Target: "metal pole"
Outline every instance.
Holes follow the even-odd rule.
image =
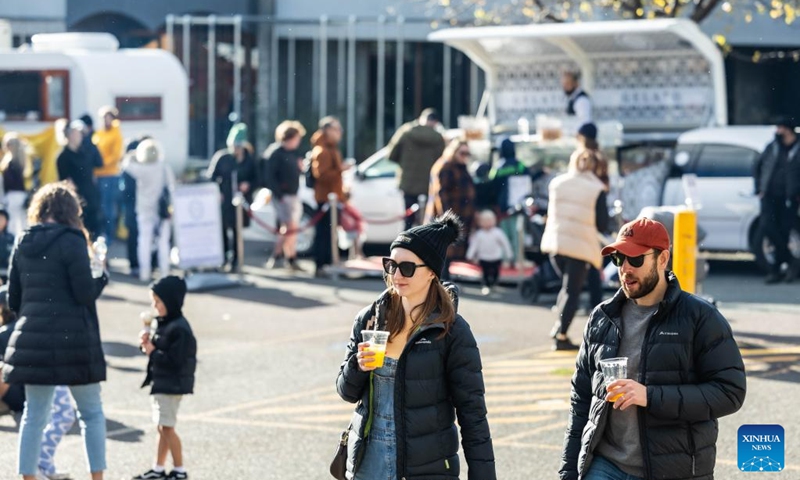
[[[320,54],[319,59],[320,63],[319,78],[320,96],[319,115],[321,119],[327,115],[327,87],[328,65],[328,49],[327,28],[328,18],[325,14],[320,17]]]
[[[310,112],[318,111],[319,107],[319,95],[320,91],[319,84],[320,73],[319,75],[320,67],[319,55],[320,49],[320,43],[318,38],[314,38],[312,41],[312,60],[311,65],[312,69],[311,78],[311,105]]]
[[[295,97],[296,85],[296,40],[293,33],[290,33],[287,42],[287,104],[287,116],[290,118],[295,118],[295,109],[296,101]]]
[[[244,58],[242,47],[242,22],[243,20],[241,15],[234,16],[234,27],[233,31],[234,39],[233,86],[233,109],[237,121],[242,121],[242,65]]]
[[[427,204],[427,196],[423,194],[420,194],[417,199],[418,210],[415,215],[416,219],[415,225],[421,225],[424,223],[425,219]]]
[[[452,58],[452,49],[447,45],[443,45],[443,89],[442,93],[443,101],[442,123],[446,127],[450,126],[451,103]]]
[[[191,15],[183,15],[182,38],[182,51],[182,58],[184,66],[188,76],[191,81],[190,60],[190,44],[191,22]]]
[[[332,264],[334,267],[338,267],[340,261],[338,243],[338,196],[334,193],[330,193],[328,196],[328,202],[331,221],[331,242]]]
[[[344,112],[346,101],[346,37],[343,35],[338,38],[338,47],[337,60],[338,64],[337,73],[337,95],[338,99],[337,112],[340,116]]]
[[[353,158],[355,153],[355,118],[356,114],[355,109],[356,63],[356,17],[352,14],[349,18],[348,32],[349,36],[348,71],[347,120],[347,149],[346,154],[348,158]]]
[[[168,51],[174,54],[174,30],[175,16],[171,14],[166,16],[166,35],[165,33],[166,41],[166,45],[162,46],[163,49]]]
[[[269,114],[270,122],[270,127],[273,131],[277,125],[278,111],[278,105],[279,83],[278,77],[279,59],[279,36],[277,28],[273,28],[272,35],[270,76],[270,102],[271,110]]]
[[[216,16],[209,16],[208,31],[208,80],[207,103],[207,154],[209,158],[214,154],[215,146],[216,99],[216,35],[215,24]]]
[[[238,175],[236,171],[234,171],[231,178],[233,195],[232,202],[235,208],[236,223],[235,227],[236,237],[236,247],[237,265],[233,266],[238,273],[242,273],[244,261],[244,240],[243,236],[244,220],[243,204],[244,198],[242,193],[238,187]],[[227,230],[225,230],[225,234],[227,237]]]
[[[395,87],[395,129],[399,128],[403,122],[404,67],[404,16],[397,16],[397,35],[396,58]]]
[[[517,213],[516,225],[517,243],[517,250],[516,254],[517,258],[516,260],[518,277],[518,282],[522,282],[525,277],[524,274],[524,262],[525,240],[525,227],[524,223],[526,218],[526,210],[524,209]]]
[[[478,106],[479,98],[478,99],[479,91],[478,86],[479,76],[478,65],[470,60],[470,115],[476,114]]]
[[[378,81],[377,90],[376,135],[376,151],[381,149],[384,145],[385,117],[385,82],[386,70],[385,59],[386,53],[385,30],[386,18],[382,14],[378,20],[377,45],[378,50],[377,55],[377,83]]]

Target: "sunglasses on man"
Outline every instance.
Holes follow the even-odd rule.
[[[392,259],[385,256],[382,260],[383,268],[386,274],[393,275],[398,269],[403,277],[409,278],[414,276],[415,272],[418,267],[426,267],[426,264],[416,264],[410,261],[400,262],[399,263]]]
[[[613,264],[618,267],[622,267],[626,259],[631,267],[638,268],[644,264],[645,256],[652,255],[656,253],[655,251],[633,257],[622,254],[618,252],[615,252],[610,255]]]

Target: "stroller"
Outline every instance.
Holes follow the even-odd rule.
[[[558,272],[552,263],[549,255],[540,251],[541,242],[545,227],[545,219],[547,208],[547,199],[536,199],[532,197],[525,203],[534,213],[526,224],[526,244],[527,258],[533,261],[536,268],[531,276],[520,283],[519,289],[522,299],[530,303],[537,303],[541,294],[556,293],[561,289],[562,282]]]

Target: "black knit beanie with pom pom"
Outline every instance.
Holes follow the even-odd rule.
[[[430,223],[412,228],[399,234],[391,245],[390,250],[397,248],[403,248],[413,252],[440,278],[444,268],[448,247],[452,244],[461,239],[463,231],[463,225],[460,219],[453,211],[449,210]]]

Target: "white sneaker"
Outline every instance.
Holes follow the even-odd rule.
[[[481,292],[483,296],[487,296],[491,294],[491,288],[487,286],[484,286],[481,290]]]
[[[73,477],[68,473],[64,472],[57,472],[51,475],[46,475],[47,479],[52,480],[72,480]]]

